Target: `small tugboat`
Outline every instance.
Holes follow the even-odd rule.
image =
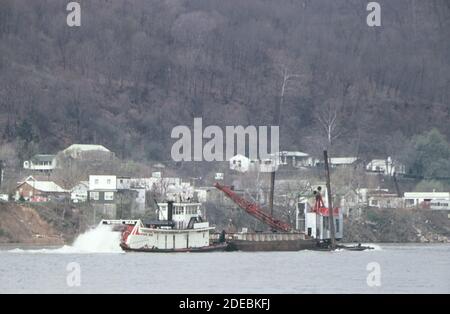
[[[158,219],[149,221],[143,220],[102,220],[99,224],[113,225],[115,230],[119,230],[122,232],[120,246],[124,251],[145,252],[199,252],[222,251],[228,247],[223,237],[215,241],[210,240],[210,234],[215,228],[209,226],[208,222],[203,220],[201,216],[201,203],[195,203],[185,202],[175,203],[171,200],[166,203],[158,203]]]

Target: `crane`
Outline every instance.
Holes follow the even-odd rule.
[[[249,214],[264,223],[270,226],[274,230],[284,232],[288,232],[292,229],[290,225],[286,223],[276,219],[271,215],[267,213],[258,205],[249,201],[235,193],[230,187],[215,183],[215,187],[221,191],[241,208]]]

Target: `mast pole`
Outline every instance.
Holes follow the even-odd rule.
[[[330,237],[331,249],[335,249],[336,245],[335,240],[335,229],[333,212],[332,201],[331,182],[330,178],[329,163],[328,154],[327,150],[324,150],[324,160],[326,176],[327,196],[328,202],[327,207],[328,205],[329,221]]]

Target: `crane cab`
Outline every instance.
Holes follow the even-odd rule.
[[[319,203],[317,199],[304,197],[302,197],[297,201],[296,212],[296,229],[307,234],[309,236],[318,240],[325,241],[330,239],[331,235],[330,236],[329,224],[330,214],[328,208]],[[342,210],[338,208],[334,208],[331,216],[334,222],[335,228],[335,239],[340,240],[343,236],[343,217]],[[323,194],[326,195],[326,190]]]

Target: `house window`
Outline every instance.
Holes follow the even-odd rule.
[[[336,229],[336,233],[339,233],[340,231],[339,227],[340,229],[339,219],[336,219],[335,222]]]
[[[99,200],[99,192],[90,192],[90,199],[93,200]]]
[[[114,200],[114,192],[105,192],[104,195],[104,199],[110,201]]]
[[[95,179],[94,183],[97,185],[98,183],[99,185],[99,179]]]
[[[111,184],[111,179],[107,179],[107,183],[108,185]]]

